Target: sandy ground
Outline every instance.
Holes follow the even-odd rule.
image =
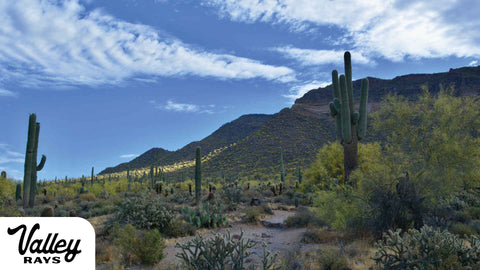
[[[294,212],[283,211],[279,210],[274,210],[274,214],[265,218],[263,223],[258,224],[240,224],[242,223],[233,224],[231,228],[225,228],[214,230],[199,232],[205,237],[211,237],[215,233],[222,233],[229,230],[232,235],[239,234],[243,231],[243,239],[249,239],[257,244],[251,249],[251,253],[246,261],[253,264],[259,265],[263,256],[263,243],[267,243],[267,249],[271,251],[276,252],[281,256],[290,251],[294,251],[300,249],[300,240],[303,234],[307,230],[304,228],[298,228],[286,229],[274,227],[266,227],[261,224],[264,223],[282,224],[288,217],[294,214]],[[180,264],[181,260],[174,256],[181,250],[174,247],[177,242],[185,243],[194,237],[185,237],[183,238],[171,239],[167,241],[167,245],[164,251],[165,258],[157,265],[157,269],[171,269]]]

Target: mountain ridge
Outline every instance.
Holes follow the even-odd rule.
[[[228,173],[232,175],[245,175],[270,173],[276,169],[280,152],[284,152],[285,165],[289,167],[308,167],[313,160],[316,152],[325,143],[334,139],[334,124],[332,119],[329,115],[328,103],[332,100],[332,85],[311,90],[295,101],[291,108],[285,108],[273,115],[257,114],[247,114],[225,124],[204,139],[191,143],[176,151],[170,151],[159,148],[153,148],[129,162],[105,169],[100,174],[124,171],[128,168],[137,169],[152,166],[163,166],[186,160],[193,160],[195,148],[201,145],[203,156],[217,149],[222,148],[219,154],[215,155],[204,164],[205,175],[212,176]],[[431,93],[437,93],[444,86],[454,85],[456,95],[471,95],[480,93],[480,66],[451,69],[447,72],[428,74],[412,74],[397,76],[392,79],[382,79],[369,77],[369,100],[368,111],[374,111],[384,96],[388,94],[401,94],[412,100],[421,93],[423,85],[427,85]],[[360,80],[353,81],[354,98],[358,100],[359,96]]]

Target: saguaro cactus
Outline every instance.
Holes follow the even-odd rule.
[[[285,183],[285,172],[284,167],[283,156],[283,152],[281,152],[280,159],[280,170],[281,182],[284,183]]]
[[[17,202],[21,197],[21,184],[17,184],[16,187],[16,189],[15,198]]]
[[[94,167],[92,167],[91,174],[91,186],[93,186],[94,180]]]
[[[300,184],[302,183],[303,175],[303,174],[300,167],[297,168],[298,183]]]
[[[154,188],[154,169],[153,164],[150,169],[150,187],[153,188]]]
[[[199,147],[197,147],[196,151],[195,170],[195,196],[196,204],[198,205],[200,201],[201,191],[201,148]]]
[[[42,155],[41,162],[37,165],[37,155],[38,143],[40,128],[40,124],[36,122],[36,114],[31,114],[29,118],[29,123],[27,143],[24,168],[24,174],[23,207],[25,208],[34,206],[34,202],[36,191],[37,171],[42,170],[44,165],[46,161],[46,156]]]
[[[354,112],[351,58],[351,54],[347,51],[344,55],[345,75],[338,76],[338,72],[335,70],[332,71],[332,83],[334,100],[329,104],[331,115],[336,119],[336,132],[337,138],[343,146],[344,150],[344,161],[345,183],[356,184],[351,182],[349,178],[350,174],[358,165],[358,141],[365,137],[367,126],[367,113],[368,91],[368,79],[363,79],[361,83],[361,92],[359,112]]]

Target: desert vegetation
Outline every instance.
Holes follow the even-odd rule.
[[[458,96],[454,88],[446,86],[433,95],[425,86],[422,94],[408,99],[400,95],[386,95],[375,110],[367,114],[368,96],[368,80],[362,80],[358,114],[354,102],[350,55],[345,53],[345,76],[332,71],[333,101],[330,106],[331,122],[338,139],[326,141],[308,165],[301,159],[286,164],[283,148],[276,149],[276,158],[268,169],[239,167],[236,175],[230,171],[228,177],[221,168],[213,175],[211,163],[207,178],[203,173],[203,163],[214,159],[224,148],[202,154],[201,147],[192,148],[191,158],[169,166],[150,165],[140,169],[126,167],[124,171],[96,174],[93,166],[89,177],[53,179],[38,182],[36,174],[46,162],[45,156],[37,163],[40,124],[36,122],[35,114],[30,115],[24,182],[14,181],[3,171],[0,178],[0,216],[75,216],[88,219],[95,227],[97,240],[96,269],[420,269],[480,269],[480,129],[480,100],[478,95]],[[256,157],[241,152],[243,157],[255,161]]]

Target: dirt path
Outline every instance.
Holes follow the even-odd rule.
[[[245,224],[239,223],[233,224],[231,228],[225,228],[214,230],[199,232],[205,237],[211,237],[213,233],[222,233],[228,230],[233,234],[239,234],[243,231],[244,239],[249,239],[257,244],[254,248],[250,249],[251,253],[247,260],[248,263],[252,263],[259,265],[263,256],[263,242],[267,243],[267,249],[273,252],[277,252],[281,256],[290,251],[294,251],[300,249],[300,240],[303,234],[307,230],[304,228],[296,228],[286,229],[281,226],[288,217],[295,214],[295,212],[284,211],[280,210],[274,210],[274,214],[266,218],[259,224]],[[164,259],[157,265],[158,269],[170,269],[181,263],[180,259],[174,256],[181,250],[175,248],[175,244],[179,242],[184,243],[192,239],[194,237],[185,237],[167,240],[167,245],[164,251]]]

